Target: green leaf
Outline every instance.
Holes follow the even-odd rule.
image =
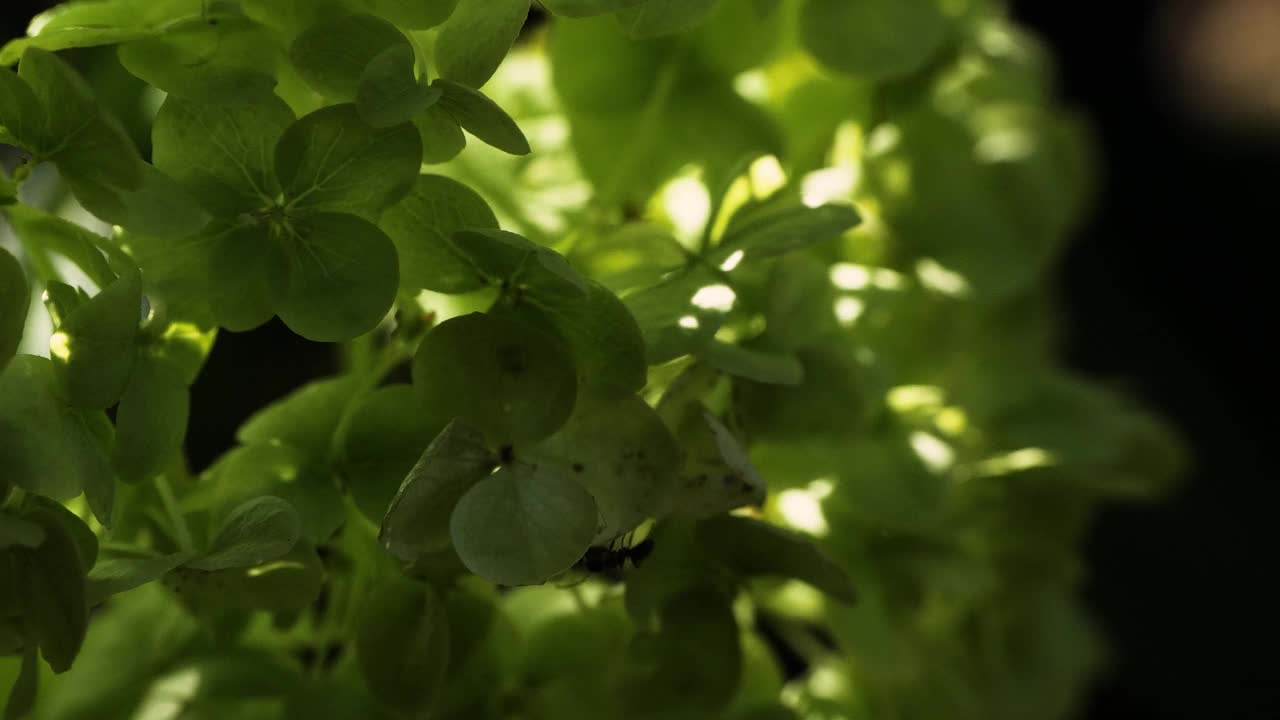
[[[893,533],[922,533],[934,528],[943,519],[952,485],[947,478],[928,472],[904,439],[888,433],[867,436],[860,441],[845,443],[834,453],[835,473],[841,492],[831,498],[826,508],[839,524],[862,525],[875,530]]]
[[[186,24],[157,36],[140,39],[120,45],[118,53],[122,65],[132,74],[166,93],[197,102],[220,105],[237,105],[251,103],[271,94],[276,84],[275,71],[279,53],[271,36],[265,28],[245,18],[230,17],[216,21]]]
[[[641,389],[647,380],[646,348],[641,330],[625,304],[606,288],[595,283],[589,283],[586,298],[560,293],[539,293],[535,287],[527,293],[527,300],[544,314],[551,327],[568,342],[575,359],[581,394],[600,394],[615,397],[630,394]]]
[[[375,220],[381,212],[409,193],[419,173],[422,154],[421,142],[413,126],[406,123],[387,128],[375,128],[362,121],[354,104],[345,104],[322,108],[298,120],[285,131],[275,149],[275,167],[289,207],[297,213],[330,211],[355,214]]]
[[[435,27],[447,20],[458,4],[458,0],[353,0],[355,4],[363,5],[372,13],[387,18],[400,27],[418,30]]]
[[[695,405],[688,409],[684,419],[676,430],[676,435],[683,443],[687,452],[686,462],[675,491],[668,499],[668,513],[701,517],[719,514],[747,505],[761,505],[765,499],[766,489],[765,483],[753,466],[738,441],[713,414]]]
[[[4,720],[20,720],[24,717],[28,717],[36,702],[39,678],[37,646],[30,643],[22,652],[22,661],[17,679],[9,692],[3,715]]]
[[[389,48],[408,47],[412,58],[412,48],[403,34],[393,24],[372,15],[358,14],[322,20],[309,28],[295,39],[290,49],[291,60],[303,79],[316,90],[335,99],[347,101],[355,99],[362,76],[372,61]]]
[[[222,457],[209,472],[210,477],[196,491],[184,498],[184,506],[192,509],[209,510],[215,518],[227,514],[237,506],[265,495],[281,498],[296,510],[301,523],[301,534],[309,540],[317,543],[326,542],[347,517],[342,495],[327,466],[306,457],[298,450],[286,445],[272,444],[240,446]]]
[[[379,701],[402,712],[426,713],[441,691],[449,659],[449,629],[443,603],[428,585],[398,581],[375,588],[361,609],[356,631],[356,654],[365,682]]]
[[[498,229],[498,222],[489,206],[476,192],[456,181],[442,176],[425,174],[419,176],[410,194],[383,214],[380,226],[395,243],[400,261],[401,286],[410,290],[425,289],[448,293],[466,293],[485,286],[485,279],[460,253],[449,239],[454,233],[466,229]]]
[[[455,118],[437,101],[427,108],[414,122],[419,134],[423,149],[423,162],[429,164],[443,163],[457,156],[465,147],[466,139],[461,127]]]
[[[533,464],[518,461],[502,467],[492,475],[473,486],[458,502],[450,520],[450,535],[460,558],[471,571],[495,583],[513,586],[539,584],[570,567],[579,560],[598,530],[598,510],[590,494],[572,478],[569,468],[546,462]]]
[[[683,462],[682,451],[661,419],[644,401],[634,395],[622,398],[582,398],[565,427],[532,450],[538,458],[554,459],[558,464],[571,470],[573,478],[593,496],[601,517],[601,526],[593,539],[594,543],[606,542],[635,528],[646,519],[662,514]]]
[[[137,356],[137,339],[142,307],[141,276],[136,271],[126,273],[91,299],[73,310],[64,320],[50,340],[51,357],[67,390],[68,401],[74,406],[91,409],[104,409],[115,404],[123,393]]]
[[[1039,202],[1023,194],[1038,184],[1032,179],[1001,175],[1022,163],[980,163],[975,157],[975,134],[962,122],[925,109],[902,115],[897,121],[903,140],[867,156],[867,186],[881,202],[882,217],[898,242],[904,258],[927,259],[960,276],[969,292],[989,298],[1011,298],[1040,282],[1061,236],[1043,210],[1031,211],[1039,220],[1027,223],[1020,201]],[[912,181],[905,188],[894,181],[905,167]],[[1067,171],[1057,167],[1046,171],[1062,183]],[[1034,146],[1037,141],[1023,135],[1018,134]]]
[[[142,234],[165,237],[184,237],[199,231],[209,223],[210,216],[176,181],[151,165],[144,164],[142,185],[133,190],[120,190],[110,186],[70,177],[64,179],[84,208],[102,220]]]
[[[201,557],[187,564],[191,568],[209,571],[257,566],[279,558],[289,552],[298,541],[301,534],[300,520],[294,508],[283,499],[268,496],[252,500],[238,507],[225,519],[219,532],[208,551]]]
[[[514,120],[494,102],[478,91],[458,82],[442,78],[435,81],[432,86],[441,90],[442,94],[438,102],[439,106],[456,120],[461,127],[485,143],[512,155],[527,155],[531,151],[526,138]]]
[[[0,123],[12,136],[31,149],[38,143],[45,122],[43,109],[31,88],[24,79],[4,68],[0,73]]]
[[[321,463],[328,457],[340,420],[357,387],[357,379],[348,375],[311,382],[280,400],[258,411],[242,425],[235,436],[242,444],[284,444],[302,451],[305,456]]]
[[[3,212],[16,233],[25,243],[59,254],[77,266],[91,280],[100,287],[105,287],[114,281],[117,277],[96,245],[97,238],[87,229],[49,213],[20,203],[4,207]]]
[[[143,353],[136,364],[118,405],[115,417],[116,431],[111,463],[121,479],[128,483],[152,479],[166,468],[171,461],[181,453],[187,427],[190,401],[186,383],[179,368],[172,361],[151,353]]]
[[[69,669],[83,642],[88,624],[88,610],[85,588],[86,566],[72,536],[58,522],[44,522],[45,540],[39,547],[19,552],[16,557],[17,585],[23,616],[44,658],[56,674]]]
[[[485,444],[483,435],[455,420],[449,424],[430,444],[404,479],[386,511],[381,523],[379,539],[394,556],[409,563],[425,554],[447,548],[449,541],[449,518],[460,498],[477,482],[491,473],[498,460]]]
[[[842,602],[852,604],[856,597],[852,581],[847,572],[810,540],[770,524],[749,518],[725,515],[704,520],[698,526],[698,537],[720,561],[743,576],[774,576],[794,578],[806,582]]]
[[[370,61],[361,76],[355,98],[357,110],[365,121],[375,127],[387,127],[411,121],[439,99],[443,93],[440,89],[421,84],[414,75],[415,57],[413,48],[407,44],[389,47]]]
[[[435,49],[436,66],[441,76],[475,88],[483,86],[494,73],[512,46],[526,21],[530,6],[530,0],[460,0],[451,16],[439,29]]]
[[[180,553],[160,555],[147,551],[125,548],[104,548],[103,553],[88,574],[87,594],[89,606],[95,606],[107,598],[158,580],[190,559],[190,554]]]
[[[57,679],[57,688],[75,688],[74,692],[52,692],[41,699],[41,711],[61,720],[96,720],[101,717],[132,713],[153,681],[171,668],[174,663],[201,642],[197,639],[204,630],[162,587],[153,585],[139,588],[96,610],[81,653],[70,671]],[[131,657],[131,662],[121,662],[120,657]],[[138,652],[144,646],[148,652]]]
[[[638,324],[645,340],[648,364],[656,365],[699,350],[713,339],[736,299],[736,294],[717,276],[702,266],[694,266],[687,270],[677,271],[655,284],[628,294],[623,300]]]
[[[42,526],[29,520],[0,511],[0,550],[4,550],[15,546],[32,548],[37,547],[43,542],[45,534]]]
[[[803,44],[820,62],[837,71],[857,75],[873,81],[900,77],[921,68],[940,48],[946,36],[947,20],[936,0],[806,0],[801,10],[799,28]]]
[[[587,235],[574,244],[567,256],[572,265],[585,275],[616,293],[654,284],[666,274],[683,266],[688,258],[687,253],[667,229],[647,224],[629,224],[618,228]]]
[[[788,29],[787,23],[780,22],[778,17],[766,17],[767,12],[761,12],[757,0],[721,0],[706,23],[699,28],[693,36],[699,58],[703,64],[713,72],[724,77],[732,77],[756,67],[767,66],[775,57]]]
[[[89,486],[100,486],[111,482],[111,472],[104,453],[80,414],[70,407],[59,397],[52,364],[46,359],[27,355],[17,355],[0,376],[0,467],[4,467],[6,478],[17,486],[44,496],[61,500],[73,497]]]
[[[266,228],[253,225],[240,226],[214,223],[204,233],[184,238],[163,238],[140,235],[126,235],[125,243],[141,268],[150,291],[173,305],[184,307],[194,306],[210,313],[220,326],[235,331],[249,330],[262,324],[274,315],[288,279],[288,260],[280,243],[269,236]]]
[[[413,368],[414,383],[427,406],[447,417],[458,418],[483,432],[494,444],[531,442],[552,435],[568,418],[575,403],[577,379],[573,360],[563,341],[537,329],[505,317],[476,313],[449,320],[429,331],[416,353]]]
[[[377,389],[366,396],[354,410],[347,426],[337,470],[357,507],[375,524],[382,522],[394,497],[426,447],[445,427],[448,420],[434,417],[431,409],[422,407],[417,393],[409,384],[392,384]]]
[[[155,708],[173,707],[170,703],[182,703],[184,717],[205,718],[233,716],[261,720],[264,708],[279,709],[281,696],[294,690],[301,684],[302,675],[294,660],[282,656],[278,650],[254,647],[232,646],[206,650],[195,648],[194,653],[204,653],[194,658],[184,658],[168,672],[155,679],[139,710],[144,713]],[[201,682],[193,684],[184,679],[198,676]]]
[[[200,105],[170,95],[160,107],[152,128],[153,161],[156,167],[173,178],[210,213],[219,218],[232,218],[242,213],[258,211],[272,205],[279,192],[272,165],[273,150],[280,136],[293,120],[293,113],[283,101],[273,96],[261,97],[244,106]]]
[[[722,241],[709,258],[714,264],[719,265],[740,251],[750,260],[791,252],[821,242],[834,239],[861,222],[859,214],[851,206],[831,204],[813,208],[802,206],[790,207],[762,214],[752,215],[739,223],[731,223]]]
[[[632,707],[649,716],[662,715],[678,711],[696,711],[698,716],[713,716],[730,701],[738,687],[742,670],[742,654],[739,630],[726,594],[702,586],[673,596],[664,603],[660,613],[661,631],[655,636],[639,636],[628,653],[639,668],[622,690]]]
[[[649,38],[684,32],[700,24],[713,12],[718,0],[648,0],[635,7],[626,9],[618,13],[617,17],[627,34],[633,38]]]
[[[87,569],[95,564],[99,549],[99,542],[96,534],[78,515],[59,502],[41,496],[29,496],[25,501],[21,513],[24,518],[37,522],[46,528],[55,526],[65,531],[70,538],[81,560],[82,566]]]
[[[278,310],[281,319],[295,332],[308,339],[319,342],[345,341],[370,331],[380,323],[392,306],[399,284],[398,262],[394,245],[377,226],[355,215],[325,212],[316,214],[293,224],[291,237],[286,240],[286,251],[290,258],[287,286]]]
[[[321,591],[325,569],[310,542],[300,541],[287,554],[264,564],[247,568],[229,568],[210,572],[182,566],[166,576],[165,583],[199,614],[215,615],[230,610],[264,610],[277,613],[297,612],[312,604]]]
[[[548,11],[554,15],[566,17],[588,17],[615,13],[619,11],[649,1],[647,0],[540,0],[540,2]]]
[[[52,7],[36,17],[28,29],[31,36],[12,40],[0,50],[0,66],[16,63],[28,47],[36,47],[51,51],[114,44],[148,36],[174,26],[182,19],[203,21],[201,0],[152,0],[144,3],[133,0],[97,0],[93,2],[65,3]],[[220,20],[230,17],[230,13],[214,5],[209,7],[209,19]]]
[[[515,233],[499,230],[472,229],[456,231],[449,240],[454,249],[473,266],[476,272],[491,284],[502,287],[517,301],[526,294],[537,294],[548,298],[557,297],[566,302],[581,301],[587,293],[587,282],[578,275],[562,256]]]
[[[748,348],[712,339],[697,352],[698,357],[718,369],[730,374],[760,383],[786,385],[798,385],[804,380],[804,367],[795,356]]]
[[[112,120],[103,115],[83,78],[67,63],[52,53],[38,48],[30,48],[24,53],[18,74],[30,87],[44,111],[44,122],[33,150],[55,162],[64,176],[125,189],[135,189],[142,184],[143,162],[125,132]]]
[[[0,372],[4,369],[16,353],[23,334],[30,300],[30,289],[21,266],[18,262],[8,251],[0,249]]]
[[[865,369],[858,362],[851,347],[831,346],[810,346],[794,355],[782,356],[798,363],[801,372],[798,383],[788,385],[768,384],[756,377],[734,383],[735,400],[744,426],[754,438],[789,442],[821,438],[846,439],[867,425],[880,400],[873,395]]]
[[[43,300],[52,322],[59,324],[73,311],[89,299],[88,294],[82,289],[76,288],[56,280],[48,280],[46,284]]]

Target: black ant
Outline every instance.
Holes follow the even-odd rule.
[[[616,549],[611,546],[593,546],[588,548],[580,560],[575,564],[574,568],[588,573],[601,574],[617,578],[629,559],[633,567],[638,568],[641,564],[652,552],[654,543],[650,537],[632,546],[624,546]]]

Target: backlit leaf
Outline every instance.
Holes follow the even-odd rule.
[[[442,76],[475,88],[483,86],[493,74],[512,46],[525,22],[530,6],[530,0],[460,0],[451,16],[439,29],[435,50],[436,65]]]

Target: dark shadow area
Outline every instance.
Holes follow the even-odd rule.
[[[1087,12],[1077,4],[1024,1],[1016,4],[1018,18],[1046,39],[1057,57],[1063,95],[1090,116],[1100,143],[1104,180],[1092,218],[1079,232],[1059,268],[1060,293],[1070,320],[1064,349],[1072,366],[1089,376],[1122,386],[1172,420],[1188,440],[1195,464],[1180,494],[1155,506],[1110,508],[1101,515],[1088,550],[1091,574],[1087,593],[1113,640],[1115,667],[1091,702],[1091,718],[1279,718],[1271,659],[1278,637],[1272,575],[1276,487],[1264,455],[1270,451],[1266,415],[1274,406],[1273,353],[1268,349],[1274,323],[1267,298],[1273,272],[1268,249],[1280,196],[1280,127],[1231,130],[1196,119],[1174,101],[1168,69],[1160,63],[1154,40],[1161,2],[1109,3],[1104,12]]]

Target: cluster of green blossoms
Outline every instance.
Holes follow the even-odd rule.
[[[1082,534],[1100,501],[1155,495],[1177,471],[1177,451],[1160,425],[1115,395],[1074,378],[1058,366],[1045,273],[1089,198],[1089,146],[1078,122],[1055,103],[1043,50],[1009,23],[996,0],[200,0],[94,0],[55,7],[0,50],[0,73],[0,142],[23,153],[14,175],[0,175],[0,688],[10,686],[4,720],[387,718],[1001,720],[1068,717],[1103,653],[1077,598]],[[239,429],[237,446],[199,473],[183,457],[190,389],[220,332],[250,330],[276,317],[306,340],[343,344],[345,368],[260,410]],[[412,383],[388,379],[411,364]]]

